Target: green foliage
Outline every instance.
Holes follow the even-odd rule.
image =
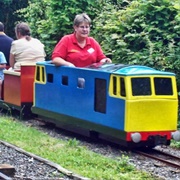
[[[12,3],[12,0],[0,0],[0,3],[7,5]]]
[[[14,28],[15,24],[15,22],[20,20],[18,16],[15,12],[17,10],[25,7],[29,4],[27,4],[28,0],[0,0],[0,21],[4,23],[5,27],[5,30],[6,34],[7,34],[12,37],[15,38]]]
[[[52,43],[52,39],[50,38],[51,34],[50,28],[49,30],[48,27],[52,26],[53,23],[49,21],[48,15],[50,10],[49,1],[50,0],[37,1],[39,0],[29,0],[28,2],[28,6],[17,11],[16,12],[19,16],[21,19],[25,19],[25,20],[30,26],[32,34],[33,37],[38,38],[45,44],[46,52],[48,51]],[[45,32],[43,33],[42,34],[42,29]],[[50,39],[48,41],[44,40],[46,39]]]
[[[68,146],[71,147],[75,147],[79,146],[79,141],[74,138],[75,139],[70,139],[67,143]]]
[[[180,7],[177,0],[172,1],[168,0],[153,0],[149,1],[141,0],[134,1],[126,1],[128,5],[122,8],[118,5],[106,4],[99,15],[94,20],[95,24],[95,28],[93,34],[100,43],[104,51],[112,56],[114,62],[129,64],[140,64],[145,65],[159,69],[163,70],[167,70],[175,72],[179,77],[180,61],[180,42],[179,44],[180,36]]]
[[[55,45],[63,35],[73,32],[72,24],[75,15],[79,13],[86,12],[93,19],[93,26],[91,30],[91,34],[101,45],[104,52],[112,58],[114,62],[129,64],[138,64],[145,65],[162,70],[166,70],[176,72],[178,79],[178,87],[180,87],[180,70],[180,42],[179,44],[180,36],[180,6],[178,0],[152,0],[148,1],[142,0],[82,0],[78,1],[74,0],[66,0],[62,1],[56,0],[45,0],[41,1],[35,0],[29,0],[29,6],[26,8],[18,12],[30,25],[34,36],[40,39],[45,45],[47,55],[47,59],[51,59],[51,54]]]
[[[120,169],[122,172],[127,170],[127,168],[130,172],[132,169],[132,168],[133,167],[129,166],[129,157],[124,155],[123,154],[121,158],[117,158],[119,159],[119,163],[121,167]]]
[[[48,56],[47,58],[51,57],[52,50],[54,49],[55,44],[59,41],[62,36],[68,33],[72,33],[73,31],[73,21],[76,14],[80,13],[85,12],[93,19],[96,15],[97,11],[100,6],[100,1],[96,0],[78,0],[80,1],[72,0],[66,0],[62,1],[56,0],[45,0],[41,1],[37,0],[32,0],[34,1],[29,1],[29,6],[26,8],[18,12],[23,16],[26,17],[28,22],[30,25],[34,36],[38,37],[45,44],[46,52]]]

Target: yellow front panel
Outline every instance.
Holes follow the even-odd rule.
[[[177,128],[177,120],[178,102],[177,100],[161,99],[153,99],[155,100],[147,99],[141,99],[139,100],[130,100],[126,101],[126,110],[125,131],[129,132],[130,131],[157,131],[176,130]]]

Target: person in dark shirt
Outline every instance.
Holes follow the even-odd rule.
[[[4,25],[1,21],[0,23],[0,51],[3,52],[3,53],[5,56],[7,62],[7,66],[9,66],[9,59],[11,44],[13,41],[13,39],[5,34],[4,31]]]

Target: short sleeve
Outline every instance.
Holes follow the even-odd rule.
[[[68,42],[70,37],[67,35],[63,37],[62,38],[55,47],[52,54],[52,59],[57,58],[55,57],[60,57],[64,59],[66,59],[67,53],[67,48]]]
[[[0,54],[0,64],[6,64],[7,62],[5,57],[3,53],[1,51]]]
[[[15,42],[16,41],[12,42],[11,46],[10,53],[14,55],[16,51],[16,47],[15,49],[16,45]]]

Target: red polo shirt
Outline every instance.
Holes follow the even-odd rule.
[[[104,55],[102,50],[99,44],[95,39],[91,37],[87,37],[86,39],[86,43],[85,47],[82,48],[78,45],[77,40],[74,33],[69,35],[65,35],[58,43],[55,47],[53,52],[52,55],[52,59],[54,59],[56,57],[60,57],[65,60],[72,63],[73,64],[77,67],[84,67],[89,65],[100,61],[102,59],[107,57]]]

